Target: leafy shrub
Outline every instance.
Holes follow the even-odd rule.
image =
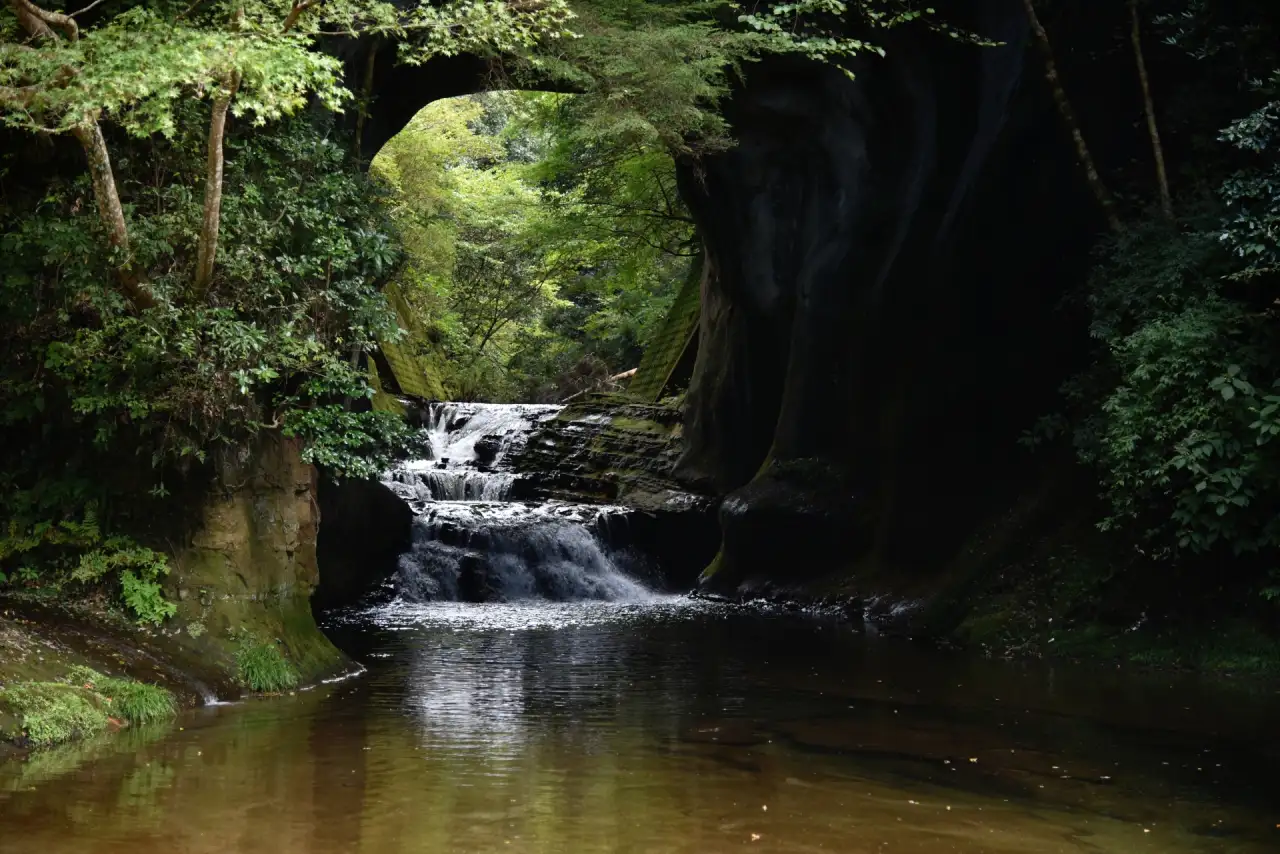
[[[1268,510],[1280,492],[1280,403],[1280,367],[1273,359],[1280,341],[1268,317],[1226,288],[1233,261],[1214,234],[1215,209],[1188,217],[1182,230],[1151,222],[1135,225],[1105,245],[1087,297],[1092,313],[1091,333],[1101,347],[1093,369],[1069,383],[1066,390],[1079,412],[1072,435],[1081,459],[1097,468],[1110,512],[1102,522],[1103,529],[1130,529],[1142,536],[1155,556],[1172,556],[1182,551],[1203,552],[1222,546],[1241,554],[1280,544],[1280,521]],[[1050,419],[1041,429],[1050,434],[1058,425]]]
[[[71,574],[72,581],[95,582],[109,575],[118,575],[122,600],[139,622],[159,625],[176,613],[176,604],[165,600],[158,578],[168,574],[169,568],[165,556],[150,549],[136,546],[125,538],[113,538],[107,541],[104,549],[96,549],[82,556],[76,568]]]
[[[103,538],[97,520],[96,505],[91,502],[85,507],[82,519],[44,520],[23,527],[17,518],[10,518],[7,536],[0,536],[0,563],[17,558],[27,562],[12,571],[13,580],[31,585],[43,583],[58,590],[65,584],[118,586],[120,600],[138,622],[158,625],[176,612],[176,606],[165,599],[158,579],[169,573],[166,556],[124,537]],[[9,580],[0,572],[0,585]],[[36,563],[44,568],[43,574],[34,567]]]
[[[245,687],[257,693],[276,693],[296,687],[300,680],[297,671],[281,652],[276,645],[251,638],[244,638],[236,654],[236,659],[239,681]]]

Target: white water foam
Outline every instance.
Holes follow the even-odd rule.
[[[655,594],[625,571],[621,557],[610,552],[606,540],[608,517],[627,512],[618,508],[559,503],[531,504],[508,501],[516,475],[500,469],[507,455],[523,446],[536,427],[559,414],[559,406],[447,403],[431,405],[425,430],[432,450],[429,458],[407,462],[388,473],[383,482],[411,506],[416,515],[411,550],[402,556],[394,584],[398,598],[412,602],[468,601],[497,602],[543,601],[650,602]]]

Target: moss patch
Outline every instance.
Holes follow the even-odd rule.
[[[49,745],[92,735],[107,729],[110,723],[103,698],[91,691],[67,684],[26,682],[10,685],[0,690],[0,705],[5,706],[17,723],[16,730],[6,734],[13,738],[26,740],[37,746]]]

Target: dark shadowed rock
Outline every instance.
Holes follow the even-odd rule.
[[[398,556],[410,548],[413,513],[408,505],[383,484],[372,481],[347,480],[338,483],[326,477],[320,480],[318,495],[322,521],[317,546],[320,583],[314,597],[316,604],[325,607],[349,604],[391,576],[396,570]]]

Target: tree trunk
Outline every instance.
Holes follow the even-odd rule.
[[[372,94],[376,62],[380,41],[374,40],[370,46],[363,80],[355,132],[355,151],[357,162],[362,158],[362,140]]]
[[[229,107],[239,83],[239,74],[233,74],[227,81],[226,89],[214,99],[208,141],[205,194],[202,226],[199,239],[197,264],[193,292],[193,302],[198,303],[203,300],[212,281],[219,235],[224,168],[224,147],[226,124]]]
[[[1130,8],[1132,23],[1131,36],[1144,103],[1144,108],[1155,161],[1162,211],[1167,220],[1174,221],[1175,217],[1163,148],[1159,131],[1141,39],[1140,18],[1136,0],[1130,0]]]
[[[117,275],[122,291],[137,311],[155,306],[155,299],[131,267],[129,234],[117,188],[106,142],[96,118],[87,116],[71,130],[84,150],[88,162],[97,209],[109,243],[123,254],[121,263],[117,268]],[[53,26],[61,30],[69,41],[78,42],[79,30],[73,18],[62,13],[50,12],[27,0],[9,0],[8,4],[22,27],[33,40],[40,41],[57,39]],[[72,77],[75,70],[66,70]]]
[[[1122,231],[1122,227],[1114,208],[1114,201],[1101,176],[1085,140],[1075,112],[1068,98],[1059,75],[1050,40],[1035,11],[1033,0],[1023,0],[1026,13],[1045,64],[1046,76],[1059,111],[1072,137],[1078,158],[1084,170],[1091,191],[1102,208],[1109,227],[1114,232]]]
[[[128,230],[116,185],[106,142],[99,125],[95,120],[87,119],[71,131],[84,148],[89,167],[95,199],[101,221],[106,231],[108,242],[124,255],[117,269],[117,275],[123,292],[137,310],[143,310],[155,306],[155,298],[133,270],[129,255],[131,247]]]
[[[78,26],[71,16],[46,10],[27,0],[9,0],[9,4],[16,16],[19,23],[29,36],[37,40],[52,39],[55,35],[52,28],[56,28],[62,31],[71,42],[78,41],[79,33]]]

